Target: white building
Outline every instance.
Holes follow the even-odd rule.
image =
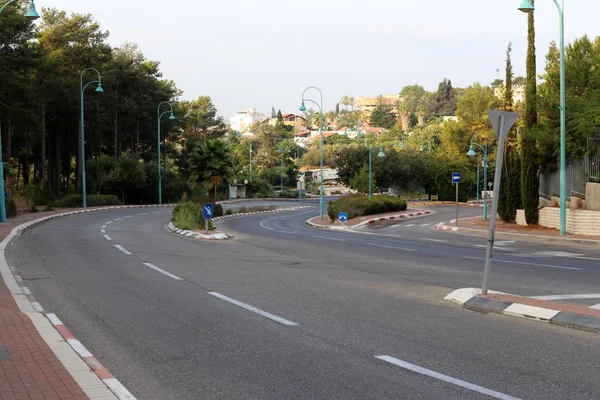
[[[259,112],[254,108],[250,108],[244,111],[237,112],[234,116],[230,117],[230,128],[238,132],[245,132],[249,130],[253,124],[258,123],[266,119],[266,115]]]

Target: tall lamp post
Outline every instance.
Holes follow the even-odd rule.
[[[566,89],[565,66],[564,14],[564,1],[553,0],[558,10],[559,14],[560,53],[560,232],[561,236],[566,236],[566,199],[567,195],[566,190]],[[531,0],[524,0],[518,10],[526,13],[533,12],[535,8]]]
[[[0,222],[6,222],[6,208],[5,197],[4,176],[4,172],[2,154],[1,137],[1,120],[0,122]],[[31,0],[29,9],[26,13],[24,17],[30,20],[35,20],[41,17],[36,11],[34,2]],[[15,2],[17,0],[11,0],[6,3],[0,8],[0,15],[7,6]]]
[[[369,156],[369,166],[368,164],[369,170],[369,198],[372,198],[372,152],[373,154],[372,146],[371,148],[369,144],[368,146]],[[385,153],[383,149],[383,147],[380,147],[377,157],[381,158],[385,157]]]
[[[475,150],[475,146],[478,146],[483,151],[484,163],[484,212],[483,210],[484,215],[483,219],[487,222],[488,216],[488,212],[487,206],[488,208],[487,195],[487,184],[488,162],[488,153],[487,144],[485,147],[480,144],[473,142],[471,142],[470,148],[466,155],[469,157],[473,157],[477,156],[477,152]],[[479,177],[478,179],[478,195],[479,193]],[[478,171],[479,169],[479,162],[478,164]]]
[[[289,148],[285,149],[283,147],[279,147],[279,151],[281,156],[281,161],[280,180],[280,189],[282,193],[284,190],[284,185],[283,181],[284,173],[284,157],[285,153],[289,154],[290,152]]]
[[[158,128],[157,133],[157,150],[158,172],[158,205],[162,204],[162,179],[161,156],[161,120],[164,115],[170,114],[169,120],[174,120],[175,118],[172,106],[170,102],[165,102],[160,103],[157,108],[157,124]],[[161,113],[161,108],[164,104],[169,106],[169,110]]]
[[[87,199],[85,161],[85,127],[84,116],[85,118],[84,109],[84,92],[87,87],[92,84],[97,83],[96,92],[100,93],[104,92],[102,86],[102,78],[100,72],[94,68],[87,68],[81,72],[80,79],[80,119],[81,125],[80,129],[81,133],[81,167],[82,199],[82,204],[83,208],[87,208]],[[83,75],[88,71],[93,71],[97,73],[99,79],[90,81],[84,85],[83,82]]]
[[[298,189],[298,199],[302,198],[302,181],[300,181],[301,171],[301,166],[300,147],[298,143],[296,143],[296,155],[298,166],[298,182],[299,180]]]
[[[324,220],[324,204],[323,200],[324,192],[324,177],[323,154],[323,95],[320,89],[314,86],[310,86],[303,91],[302,96],[302,102],[299,110],[303,112],[306,111],[305,102],[310,102],[314,104],[319,108],[320,114],[320,221]],[[309,89],[313,89],[318,91],[320,95],[320,104],[310,99],[305,99],[305,94]]]

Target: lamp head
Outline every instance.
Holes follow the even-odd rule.
[[[306,109],[304,101],[302,101],[301,106],[300,105],[299,110],[303,112],[307,110]]]
[[[104,91],[102,87],[102,82],[99,82],[97,87],[95,91],[96,92],[103,93]]]
[[[175,120],[175,117],[173,112],[171,112],[169,119],[170,120]]]
[[[36,10],[35,4],[33,0],[30,3],[29,9],[25,15],[25,17],[29,20],[35,20],[39,18],[40,18],[40,16]]]
[[[421,146],[419,151],[422,152],[424,151],[424,149],[422,145]]]
[[[535,10],[535,8],[531,1],[532,0],[523,0],[522,4],[521,5],[518,9],[523,12],[527,13],[531,12]]]
[[[381,148],[380,146],[380,150],[377,156],[377,157],[381,158],[385,157],[385,153],[382,146]]]
[[[405,142],[403,141],[401,145],[401,148],[404,150],[406,150],[407,147]]]
[[[467,152],[467,156],[470,157],[475,157],[477,154],[474,149],[474,145],[471,144],[470,146],[470,150]]]

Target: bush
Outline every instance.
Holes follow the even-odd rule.
[[[298,197],[298,193],[290,191],[291,190],[285,190],[279,193],[279,195],[280,198],[296,198]]]
[[[228,208],[225,213],[227,215],[231,215],[233,214],[233,210],[234,209]]]
[[[339,213],[343,211],[347,213],[350,219],[360,216],[377,214],[389,212],[403,211],[407,209],[407,205],[405,201],[393,196],[385,195],[375,196],[370,199],[366,196],[358,194],[352,194],[334,201],[329,202],[328,211],[328,216],[333,223],[336,220]]]
[[[224,211],[222,205],[217,203],[217,204],[214,205],[214,213],[213,217],[221,217],[224,215]]]
[[[87,195],[87,207],[99,206],[121,205],[120,201],[117,196],[111,195]],[[69,194],[60,199],[56,200],[52,205],[53,207],[62,208],[72,208],[81,207],[83,203],[83,199],[81,194]]]
[[[189,230],[204,229],[205,225],[205,220],[203,215],[202,206],[190,201],[183,201],[176,205],[173,211],[171,220],[178,229]],[[209,221],[209,229],[212,229],[212,225]]]
[[[247,197],[252,198],[252,197],[257,198],[267,198],[272,197],[273,188],[266,180],[258,179],[249,183],[247,187]]]
[[[46,205],[50,204],[55,200],[54,195],[50,189],[46,186],[43,187],[37,184],[30,184],[25,187],[23,191],[23,196],[27,203],[28,208],[32,210],[34,206]]]
[[[17,208],[15,200],[12,198],[7,197],[6,199],[5,197],[5,204],[6,216],[9,217],[13,217],[17,216]]]

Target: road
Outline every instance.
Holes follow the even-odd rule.
[[[485,239],[434,231],[421,224],[447,219],[448,209],[439,207],[434,216],[409,222],[403,227],[390,226],[359,233],[316,231],[304,225],[304,220],[315,215],[315,210],[259,215],[222,221],[219,227],[235,234],[237,239],[225,242],[195,242],[166,232],[170,211],[114,210],[51,221],[25,233],[15,244],[10,254],[24,281],[48,311],[55,312],[94,355],[139,399],[477,399],[481,398],[574,399],[600,398],[597,374],[600,362],[600,335],[498,315],[476,313],[441,300],[456,287],[480,286],[484,249],[477,247]],[[496,263],[491,287],[518,294],[593,293],[599,281],[597,263],[572,257],[543,259],[537,254],[552,247],[517,242],[503,245],[508,250],[496,252],[497,259],[519,263]],[[576,250],[591,258],[595,255],[591,249]]]

